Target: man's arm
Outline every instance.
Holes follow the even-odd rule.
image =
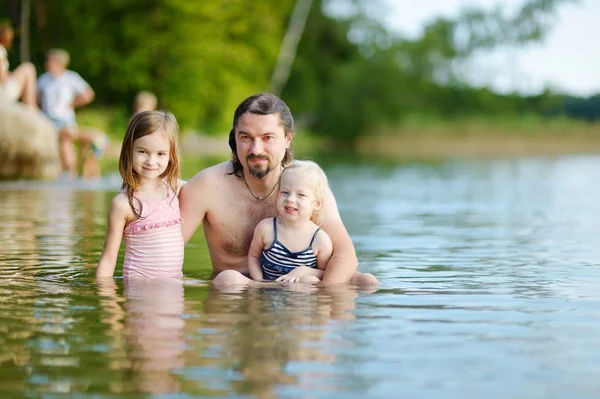
[[[327,264],[326,270],[320,285],[347,283],[353,278],[358,266],[358,262],[355,251],[354,245],[341,219],[333,193],[328,188],[325,198],[324,219],[321,227],[329,236],[333,245],[333,253]]]
[[[73,85],[76,95],[72,104],[72,108],[74,109],[82,107],[92,102],[95,97],[95,93],[88,83],[77,73],[72,71],[66,71],[67,77],[69,78],[69,82]]]
[[[76,108],[82,107],[92,102],[95,96],[95,94],[92,88],[88,86],[88,87],[81,92],[74,100],[72,105],[74,110]]]
[[[179,195],[179,203],[181,216],[184,220],[182,227],[184,242],[187,243],[205,217],[207,212],[206,204],[208,199],[204,194],[208,178],[206,171],[201,171],[184,185],[181,189]]]

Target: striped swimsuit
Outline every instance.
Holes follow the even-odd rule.
[[[181,278],[184,254],[184,243],[181,226],[184,220],[180,217],[179,202],[176,193],[170,190],[169,194],[160,201],[148,201],[136,198],[141,207],[141,218],[130,223],[124,230],[124,237],[126,246],[123,268],[123,278],[141,277]]]
[[[273,218],[274,238],[273,242],[267,249],[263,250],[260,259],[263,275],[263,279],[271,281],[279,277],[287,274],[297,267],[301,266],[305,266],[313,268],[317,268],[317,259],[312,249],[312,245],[316,236],[321,228],[317,228],[307,248],[298,252],[292,252],[279,241],[277,239],[277,229],[276,218]]]

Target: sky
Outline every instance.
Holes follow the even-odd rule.
[[[557,9],[553,25],[542,42],[531,43],[519,48],[505,48],[479,55],[470,64],[466,74],[468,80],[473,84],[489,86],[499,92],[517,91],[529,94],[537,93],[548,87],[554,90],[580,96],[587,96],[600,93],[600,12],[600,0],[581,0],[576,3],[561,4]],[[409,37],[419,36],[425,23],[437,16],[455,17],[463,6],[480,6],[488,9],[500,3],[509,10],[514,9],[522,4],[522,0],[385,0],[389,8],[386,12],[385,22],[391,29]]]

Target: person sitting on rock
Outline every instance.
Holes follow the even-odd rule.
[[[73,143],[77,142],[82,147],[90,145],[97,156],[101,156],[108,143],[108,137],[103,133],[96,134],[97,131],[88,131],[79,129],[76,122],[74,109],[87,105],[94,99],[95,95],[89,84],[77,73],[67,69],[70,59],[69,53],[62,49],[52,49],[47,53],[46,71],[37,81],[39,101],[43,112],[51,119],[59,133],[59,141],[60,153],[63,169],[68,172],[69,177],[77,177],[77,163]]]
[[[9,69],[9,64],[7,51],[11,48],[14,36],[14,32],[9,24],[4,23],[0,25],[0,103],[14,102],[20,99],[25,104],[33,109],[38,109],[36,98],[36,71],[34,66],[29,61],[21,64],[11,72]]]

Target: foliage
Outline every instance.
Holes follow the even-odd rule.
[[[275,61],[287,18],[293,4],[291,0],[282,0],[274,8],[265,2],[250,2],[243,0],[231,0],[218,2],[178,0],[107,0],[101,1],[71,0],[67,3],[51,0],[37,0],[34,12],[35,37],[38,65],[44,51],[54,47],[66,48],[72,55],[71,68],[81,73],[97,91],[99,102],[131,104],[136,91],[149,90],[157,94],[161,106],[174,112],[183,125],[203,128],[208,131],[221,131],[227,128],[231,111],[243,97],[266,88]]]
[[[426,114],[434,118],[451,119],[482,115],[502,115],[515,117],[527,113],[549,116],[561,114],[589,118],[598,117],[598,98],[576,99],[547,91],[535,96],[500,95],[487,88],[469,86],[461,69],[462,63],[478,51],[540,39],[551,27],[555,10],[562,4],[577,0],[524,0],[520,8],[511,14],[499,7],[489,11],[473,8],[463,9],[456,18],[436,18],[426,25],[421,36],[411,40],[393,35],[384,28],[372,10],[384,10],[380,1],[375,0],[314,0],[288,83],[281,94],[290,106],[300,127],[351,144],[359,137],[382,126],[390,126],[413,114]],[[91,83],[97,94],[96,104],[116,111],[110,128],[123,125],[136,92],[147,89],[157,94],[160,106],[174,112],[183,126],[211,133],[224,133],[230,129],[232,111],[244,97],[267,88],[295,0],[282,0],[276,3],[244,0],[201,1],[179,0],[71,0],[67,2],[52,0],[34,0],[32,12],[32,58],[41,72],[43,68],[43,55],[49,48],[62,47],[72,54],[71,67]],[[335,17],[327,13],[334,1],[355,12]],[[16,0],[9,0],[13,22]],[[0,7],[0,19],[5,18],[4,10]]]
[[[419,38],[404,40],[387,33],[363,12],[343,20],[336,20],[323,14],[321,8],[316,9],[311,16],[288,86],[284,92],[286,99],[309,117],[304,119],[319,133],[351,142],[379,125],[386,125],[401,121],[404,115],[425,111],[429,114],[448,118],[477,113],[492,113],[517,114],[525,105],[542,113],[549,96],[545,95],[537,101],[517,95],[501,96],[486,88],[469,87],[456,70],[457,61],[467,59],[475,52],[501,45],[521,43],[540,39],[550,26],[552,13],[558,5],[573,0],[529,0],[513,15],[506,14],[499,7],[489,13],[473,8],[463,10],[456,19],[438,18],[428,24]],[[351,41],[356,37],[361,38],[357,44]],[[364,3],[359,0],[354,0],[359,6]]]

